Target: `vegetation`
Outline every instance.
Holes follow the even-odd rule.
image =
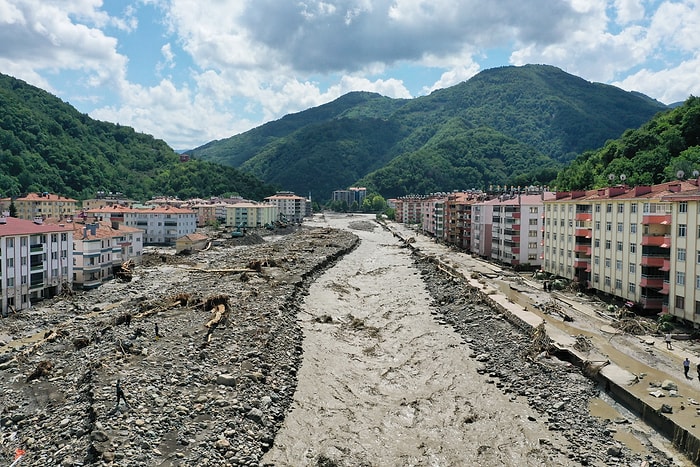
[[[642,124],[667,107],[644,96],[607,85],[591,83],[550,66],[528,65],[487,70],[463,83],[411,100],[396,100],[369,93],[350,93],[331,103],[291,115],[228,139],[212,142],[190,152],[197,157],[241,168],[268,182],[280,185],[299,194],[313,193],[315,199],[328,200],[333,190],[360,185],[388,197],[414,193],[421,194],[467,188],[486,188],[490,184],[519,186],[551,183],[563,167],[584,151],[599,147],[606,141]]]
[[[93,120],[54,96],[14,78],[0,74],[0,192],[0,196],[17,196],[23,193],[48,191],[80,199],[92,198],[98,190],[120,192],[133,199],[148,199],[155,195],[187,197],[205,197],[226,193],[236,193],[251,199],[260,199],[274,193],[274,187],[236,169],[198,160],[181,163],[179,157],[166,143],[151,136],[135,132],[132,128]]]
[[[700,98],[690,96],[683,105],[659,114],[638,129],[625,131],[619,139],[607,141],[602,148],[582,154],[558,175],[555,184],[559,189],[589,189],[611,184],[610,175],[613,183],[620,183],[620,175],[625,174],[625,183],[632,185],[656,184],[677,178],[680,170],[684,178],[692,177],[695,170],[700,171]]]

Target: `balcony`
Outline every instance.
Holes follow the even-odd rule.
[[[670,259],[664,259],[663,266],[659,269],[662,271],[666,272],[670,271],[671,267],[671,264]]]
[[[516,212],[512,213],[512,218],[516,219],[520,219],[521,217],[521,213],[519,212]]]
[[[30,252],[33,253],[39,253],[43,252],[43,244],[32,244],[30,247]]]
[[[662,289],[664,284],[664,276],[656,276],[642,275],[641,280],[639,286],[643,287],[655,289]]]
[[[580,237],[591,238],[591,229],[585,228],[577,228],[575,231],[575,236]]]
[[[663,235],[645,235],[642,237],[641,246],[657,246],[661,247],[665,242],[667,237]]]
[[[643,310],[661,310],[664,298],[658,297],[650,297],[642,296],[639,303]]]
[[[575,213],[575,220],[578,221],[592,221],[592,213],[588,212],[583,212],[579,213]]]
[[[641,265],[644,266],[661,268],[664,264],[664,260],[668,258],[665,256],[656,256],[644,255],[641,259]]]
[[[586,245],[578,244],[574,246],[574,252],[579,253],[585,253],[589,255],[590,257],[590,249],[591,249],[590,245]]]
[[[642,221],[642,225],[670,225],[672,221],[672,216],[669,212],[668,214],[644,214]]]
[[[573,265],[575,269],[587,268],[590,264],[590,259],[578,258],[576,258]]]

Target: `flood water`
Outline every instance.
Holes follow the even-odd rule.
[[[321,225],[352,229],[361,239],[359,247],[326,272],[311,286],[300,316],[304,333],[303,360],[298,375],[299,383],[291,410],[271,449],[263,459],[262,465],[291,466],[363,466],[570,465],[566,457],[542,446],[549,444],[562,445],[567,444],[535,417],[525,400],[511,399],[477,373],[479,363],[469,357],[471,350],[449,326],[439,324],[431,314],[431,299],[409,253],[391,234],[378,226],[367,230],[371,218],[327,216]]]

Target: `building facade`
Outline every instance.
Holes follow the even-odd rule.
[[[85,211],[86,223],[105,221],[139,229],[143,231],[143,240],[146,245],[175,245],[177,238],[196,232],[197,225],[197,216],[194,210],[169,206],[153,206],[148,208],[130,208],[118,206],[111,206]]]
[[[301,223],[304,217],[308,216],[310,212],[310,204],[307,199],[290,192],[279,192],[272,196],[265,198],[265,201],[277,207],[278,213],[278,220],[295,223]]]
[[[50,218],[59,219],[64,219],[71,218],[77,213],[77,200],[59,195],[44,192],[42,193],[30,193],[25,196],[14,199],[14,203],[16,210],[16,217],[20,219],[29,220],[33,220],[36,218],[46,219]],[[2,211],[7,211],[12,200],[8,198],[2,200]]]
[[[274,204],[240,203],[226,206],[226,218],[225,225],[228,227],[244,227],[248,228],[259,227],[272,224],[279,219],[279,210],[278,205]]]
[[[70,286],[73,271],[71,257],[73,235],[72,228],[63,224],[48,225],[38,220],[35,222],[22,219],[1,216],[0,221],[0,311],[2,315],[31,307],[32,302],[54,296]]]

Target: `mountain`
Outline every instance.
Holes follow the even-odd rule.
[[[228,193],[236,193],[251,199],[261,199],[275,192],[275,187],[235,168],[196,160],[182,163],[179,156],[163,141],[135,131],[129,127],[94,120],[49,93],[9,76],[0,73],[0,196],[16,196],[22,193],[48,191],[80,199],[92,198],[98,190],[120,192],[131,198],[144,200],[156,195],[187,197],[206,197]]]
[[[576,189],[587,189],[605,186],[622,181],[630,186],[656,184],[675,179],[696,177],[700,170],[700,98],[691,96],[683,104],[656,116],[636,129],[627,130],[618,139],[608,141],[601,149],[585,152],[559,173],[555,183],[557,187],[565,190]]]
[[[600,147],[609,139],[618,137],[628,129],[637,127],[668,107],[646,96],[599,83],[592,83],[548,65],[528,65],[520,67],[502,67],[483,71],[466,82],[413,99],[393,99],[370,93],[349,93],[330,103],[287,116],[233,137],[209,143],[189,152],[196,158],[238,167],[266,181],[304,195],[310,192],[318,199],[329,199],[333,190],[361,184],[387,197],[499,185],[547,184],[555,178],[559,170],[584,151]]]

